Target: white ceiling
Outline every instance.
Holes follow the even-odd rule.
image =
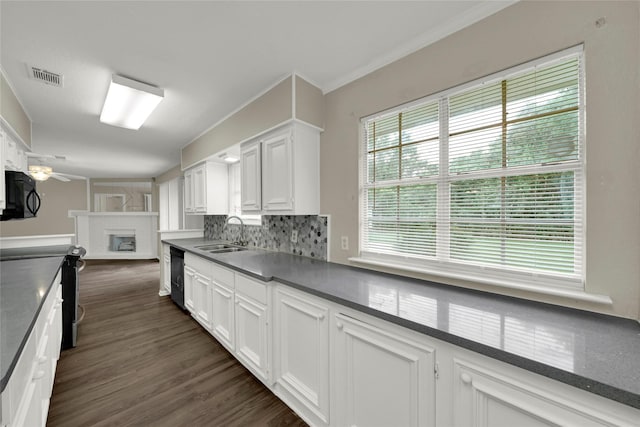
[[[136,178],[156,176],[179,163],[181,148],[228,114],[283,77],[295,71],[327,92],[506,7],[514,1],[387,1],[222,2],[204,1],[79,2],[75,1],[1,1],[0,6],[0,65],[32,121],[34,152],[66,156],[66,161],[45,162],[58,171],[93,177],[119,177]],[[165,98],[140,130],[133,131],[102,124],[98,120],[112,73],[140,80],[164,88]],[[26,64],[64,74],[64,88],[57,88],[28,79]]]

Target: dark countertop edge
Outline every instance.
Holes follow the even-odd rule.
[[[65,256],[58,255],[54,256],[50,256],[50,258],[60,257],[60,262],[53,276],[45,294],[43,297],[29,326],[26,333],[21,342],[17,352],[10,364],[4,377],[0,381],[0,393],[3,393],[17,363],[24,349],[24,347],[35,325],[36,321],[39,316],[43,306],[48,297],[58,272],[62,266]],[[33,257],[33,259],[44,258],[40,256],[38,257]]]
[[[225,267],[265,282],[275,281],[316,296],[345,306],[361,312],[409,329],[517,367],[603,397],[635,408],[640,410],[640,395],[579,375],[511,353],[420,324],[337,297],[297,283],[271,276],[267,277],[248,271],[219,259],[194,250],[187,246],[183,246],[171,239],[161,241],[179,248]],[[525,300],[507,295],[491,294],[492,296],[534,305],[547,305],[559,309],[577,313],[586,313],[622,323],[633,322],[632,319],[619,318],[614,316],[540,302]],[[399,277],[390,273],[382,272],[345,265],[340,266],[384,276]],[[471,289],[455,287],[471,293],[487,294],[487,292]],[[429,285],[442,286],[450,286],[434,282],[426,281]],[[407,280],[419,280],[408,277]]]

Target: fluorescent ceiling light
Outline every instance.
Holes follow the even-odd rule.
[[[30,174],[35,180],[40,181],[46,181],[51,175],[53,171],[51,167],[36,165],[30,165],[28,168]]]
[[[105,101],[100,118],[101,122],[115,126],[136,130],[139,129],[163,98],[165,93],[162,89],[117,75],[113,75]]]

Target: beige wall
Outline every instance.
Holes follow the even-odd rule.
[[[75,234],[74,219],[68,217],[68,210],[86,210],[86,180],[73,180],[69,182],[62,182],[52,178],[43,182],[37,182],[36,187],[42,199],[42,204],[36,218],[0,222],[0,237],[31,236],[61,234]]]
[[[331,246],[332,262],[348,263],[347,258],[358,254],[358,176],[359,118],[419,98],[580,43],[585,45],[586,87],[587,182],[586,287],[588,292],[611,295],[613,306],[590,304],[572,300],[499,290],[506,293],[633,318],[640,318],[640,134],[638,119],[640,115],[640,2],[540,2],[527,1],[517,3],[482,21],[330,93],[325,96],[325,129],[321,141],[321,213],[332,215]],[[491,290],[487,287],[435,277],[430,277],[440,281]],[[344,252],[340,247],[340,236],[349,236],[350,249]],[[597,29],[595,21],[604,16],[607,24]]]
[[[176,166],[168,170],[155,178],[155,182],[156,184],[160,184],[171,180],[181,176],[182,174],[181,166],[180,165],[176,165]]]
[[[26,114],[15,95],[5,78],[5,77],[0,71],[0,114],[19,135],[27,146],[31,147],[31,123],[29,118]]]
[[[185,169],[231,146],[247,139],[292,118],[292,79],[289,77],[223,121],[182,149],[182,156],[181,167]]]
[[[321,90],[297,75],[287,78],[212,128],[204,134],[182,149],[182,157],[181,166],[183,170],[231,146],[238,144],[290,120],[295,118],[320,128],[324,126],[324,98]]]
[[[295,76],[295,118],[320,128],[324,128],[324,96],[321,90],[299,76]]]

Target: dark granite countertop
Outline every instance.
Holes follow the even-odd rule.
[[[64,259],[63,255],[7,260],[0,261],[0,371],[1,377],[0,392],[4,390],[31,331],[40,312],[42,304],[46,298]],[[67,245],[64,250],[66,254]]]
[[[282,253],[254,250],[214,255],[194,248],[212,241],[200,238],[162,240],[167,243],[263,281],[274,280],[391,322],[550,378],[631,406],[640,409],[640,324],[634,320],[626,319],[414,279]]]

